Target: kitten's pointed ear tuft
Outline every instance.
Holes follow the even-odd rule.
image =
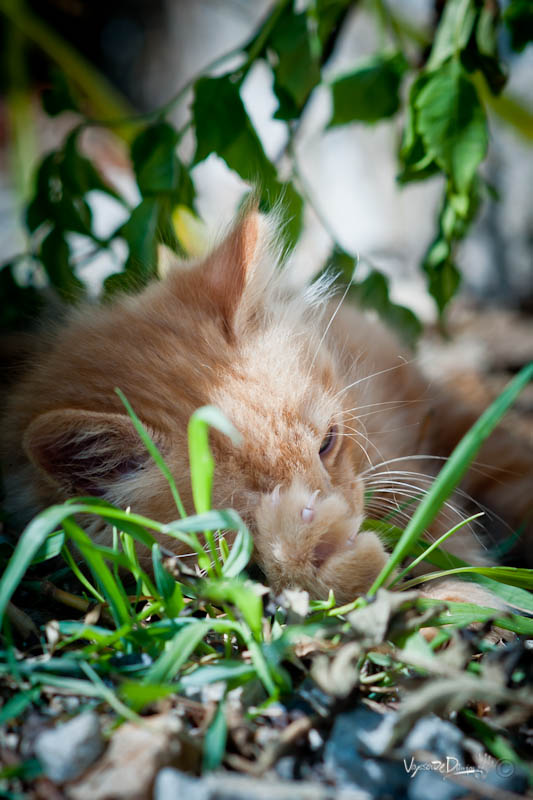
[[[211,297],[221,311],[227,327],[231,331],[236,313],[241,303],[245,291],[253,276],[259,260],[262,249],[261,245],[263,221],[256,207],[246,212],[231,232],[211,254],[202,266],[202,273]]]
[[[30,424],[24,435],[23,446],[31,461],[46,475],[49,480],[68,494],[88,494],[96,496],[103,496],[114,482],[135,472],[150,458],[146,449],[135,430],[129,417],[123,414],[95,412],[71,409],[61,409],[42,413]]]

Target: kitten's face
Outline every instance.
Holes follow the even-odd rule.
[[[255,557],[274,590],[299,586],[315,597],[326,597],[331,588],[341,603],[367,591],[387,558],[380,541],[371,532],[362,532],[364,451],[357,443],[358,434],[344,387],[348,380],[314,322],[301,308],[302,300],[289,299],[265,281],[265,270],[270,264],[261,244],[261,219],[251,213],[202,266],[175,276],[93,319],[79,318],[57,342],[54,350],[20,387],[12,402],[13,450],[22,437],[29,461],[11,470],[17,481],[31,469],[32,500],[44,504],[69,494],[96,494],[164,522],[178,516],[165,480],[146,455],[112,388],[120,386],[162,450],[189,514],[193,511],[188,468],[186,426],[193,409],[209,403],[220,407],[243,436],[239,447],[215,431],[210,438],[216,462],[213,507],[234,507],[251,527],[255,544]],[[179,544],[168,537],[163,544],[178,552]]]
[[[333,588],[337,601],[344,602],[368,590],[387,558],[381,543],[373,533],[359,531],[363,520],[364,486],[360,473],[364,470],[365,458],[343,389],[345,384],[337,370],[336,360],[323,343],[318,353],[316,339],[306,340],[305,330],[284,329],[282,325],[271,329],[248,342],[236,369],[227,374],[210,400],[225,412],[243,434],[243,445],[237,449],[217,437],[216,460],[221,485],[216,488],[217,506],[231,505],[239,511],[254,533],[256,559],[274,590],[290,587],[305,588],[314,597],[326,597]]]

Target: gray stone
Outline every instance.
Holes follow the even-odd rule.
[[[186,800],[211,800],[212,794],[205,780],[192,776],[173,768],[163,768],[158,773],[155,781],[153,798],[156,800],[178,800],[181,798],[186,798]]]
[[[39,734],[35,742],[35,752],[43,768],[44,773],[52,780],[58,783],[73,780],[82,774],[100,755],[105,747],[101,734],[98,716],[93,712],[86,712],[65,723],[57,725],[55,728],[46,730]]]
[[[153,800],[228,800],[371,800],[371,795],[357,791],[347,787],[340,793],[335,788],[314,782],[304,781],[283,781],[273,780],[266,777],[257,778],[245,776],[221,770],[201,778],[196,778],[171,768],[166,768],[159,771],[155,784]]]
[[[325,748],[325,772],[331,780],[344,787],[348,786],[361,792],[368,792],[373,796],[397,798],[405,798],[409,778],[403,764],[388,758],[375,758],[385,752],[389,744],[393,727],[396,717],[395,713],[380,714],[362,706],[352,712],[338,715]]]
[[[465,735],[454,725],[432,714],[418,720],[406,738],[403,747],[409,755],[418,750],[428,751],[443,759],[455,759],[461,763],[465,762],[462,744]]]

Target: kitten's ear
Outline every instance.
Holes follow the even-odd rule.
[[[23,446],[31,461],[54,483],[68,493],[101,496],[113,482],[135,471],[149,459],[147,451],[128,416],[114,413],[90,412],[81,410],[61,409],[43,413],[30,424],[24,435]]]
[[[232,329],[236,313],[243,299],[243,295],[253,276],[261,254],[264,222],[257,209],[253,208],[244,215],[230,233],[213,252],[202,265],[202,276],[207,285],[207,290],[222,314],[228,329]]]

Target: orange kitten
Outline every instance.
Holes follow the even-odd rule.
[[[327,286],[293,294],[286,288],[272,244],[271,221],[251,211],[205,261],[190,267],[179,267],[135,297],[125,297],[109,305],[75,309],[66,323],[41,338],[39,352],[12,394],[2,429],[8,508],[22,524],[46,505],[73,495],[95,495],[163,522],[176,518],[176,510],[165,480],[146,452],[113,389],[120,387],[160,448],[176,480],[185,508],[192,513],[186,431],[190,414],[205,403],[219,406],[244,436],[239,448],[214,430],[210,437],[216,465],[213,507],[233,506],[244,517],[254,536],[255,558],[275,590],[295,585],[323,598],[331,587],[340,603],[367,591],[388,556],[377,534],[360,530],[365,515],[405,521],[405,504],[429,485],[426,472],[436,473],[441,461],[417,459],[420,453],[444,458],[474,420],[458,403],[428,384],[389,331],[357,310],[327,299]],[[478,459],[486,465],[482,473],[473,472],[465,487],[515,523],[531,514],[532,458],[501,431],[491,438]],[[469,560],[483,560],[475,537],[466,529],[450,541],[450,549]],[[434,533],[459,521],[453,509],[447,509],[434,525]],[[110,531],[95,521],[88,526],[93,538],[109,543]],[[179,554],[180,542],[163,536],[165,546]],[[457,581],[449,591],[457,597]]]

